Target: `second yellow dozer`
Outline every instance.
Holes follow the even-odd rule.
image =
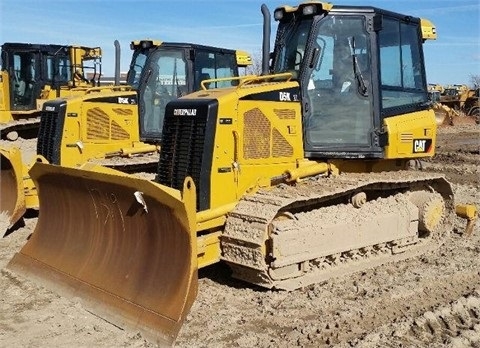
[[[297,6],[278,7],[273,15],[279,23],[273,53],[269,55],[270,13],[264,4],[263,75],[242,79],[238,86],[224,89],[204,89],[171,102],[166,107],[157,177],[152,181],[93,164],[77,169],[37,163],[30,172],[38,187],[41,208],[37,226],[28,242],[9,264],[9,268],[60,292],[81,299],[91,311],[119,326],[140,330],[150,339],[161,344],[173,344],[197,293],[197,269],[222,261],[232,268],[234,277],[267,288],[292,290],[320,281],[421,254],[439,246],[450,234],[455,210],[451,185],[443,176],[408,169],[410,160],[433,156],[436,142],[435,116],[428,99],[423,53],[423,40],[436,37],[433,26],[426,28],[418,18],[371,7],[346,6],[310,1]]]
[[[131,88],[105,93],[90,93],[74,98],[53,100],[45,103],[42,112],[42,120],[38,137],[37,154],[43,156],[49,163],[71,167],[76,167],[88,161],[100,162],[105,165],[119,168],[123,171],[137,171],[151,167],[155,168],[158,161],[158,151],[162,138],[162,128],[166,103],[198,90],[202,81],[209,79],[239,77],[239,68],[250,65],[249,56],[246,52],[224,48],[189,43],[167,42],[156,40],[139,40],[131,42],[132,56],[126,82]],[[211,82],[210,87],[217,88],[230,86],[238,84],[238,79]]]

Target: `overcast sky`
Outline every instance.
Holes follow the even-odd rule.
[[[106,75],[114,75],[114,39],[119,40],[122,48],[122,71],[127,71],[130,56],[129,43],[134,39],[151,38],[165,41],[188,42],[245,50],[258,55],[261,49],[262,33],[261,0],[194,0],[188,1],[144,0],[0,0],[0,42],[15,42],[73,44],[103,47],[103,70]],[[437,25],[438,41],[428,41],[424,46],[428,83],[454,84],[470,83],[470,75],[480,75],[480,0],[457,1],[437,0],[365,0],[331,1],[340,5],[368,5],[429,19]],[[284,4],[296,5],[300,2],[264,1],[271,11],[276,7]]]

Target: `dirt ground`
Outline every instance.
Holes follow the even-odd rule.
[[[290,292],[267,291],[230,278],[228,268],[220,264],[200,271],[198,297],[177,339],[176,347],[316,347],[328,346],[351,347],[480,347],[480,227],[476,226],[473,236],[467,238],[462,235],[466,221],[457,218],[449,240],[433,252],[401,262],[385,265]],[[36,224],[36,218],[27,218],[23,227],[0,241],[0,347],[155,347],[137,332],[125,331],[88,312],[74,299],[63,298],[5,269],[6,265],[16,251],[20,249]],[[480,207],[480,126],[458,126],[440,129],[436,158],[419,163],[422,170],[444,173],[453,184],[456,203],[473,203]],[[22,144],[25,152],[33,150],[35,145],[27,141]]]

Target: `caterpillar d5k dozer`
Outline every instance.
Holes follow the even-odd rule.
[[[38,138],[37,154],[46,158],[50,163],[70,167],[76,167],[90,161],[129,172],[142,171],[155,171],[159,158],[158,152],[162,136],[162,128],[166,103],[200,89],[200,83],[205,79],[239,77],[239,67],[250,65],[251,61],[245,52],[188,43],[175,43],[150,40],[132,41],[131,46],[133,53],[129,71],[127,75],[127,83],[132,89],[115,91],[106,95],[91,92],[77,98],[59,99],[45,103],[42,112],[42,121]],[[211,88],[229,87],[239,84],[237,79],[223,81],[211,82]]]
[[[291,290],[326,279],[418,255],[439,246],[449,236],[455,211],[451,186],[442,176],[407,169],[410,161],[433,155],[436,141],[435,115],[428,99],[423,53],[423,40],[435,37],[434,27],[427,28],[420,19],[372,7],[342,6],[310,1],[295,7],[278,7],[273,14],[279,23],[273,54],[269,50],[270,15],[264,4],[263,75],[243,78],[236,87],[221,89],[205,89],[167,103],[162,134],[162,146],[156,180],[150,181],[99,166],[87,166],[77,169],[38,163],[30,170],[40,192],[40,216],[34,233],[21,251],[14,256],[8,267],[57,290],[84,299],[89,309],[121,326],[129,324],[159,343],[172,344],[197,290],[197,269],[223,260],[232,268],[234,277],[265,287]]]
[[[83,94],[90,87],[98,86],[101,73],[101,49],[97,47],[89,47],[72,45],[68,46],[49,44],[4,43],[2,47],[2,67],[0,73],[0,139],[16,140],[19,135],[25,138],[36,138],[40,122],[40,113],[43,104],[46,100]]]

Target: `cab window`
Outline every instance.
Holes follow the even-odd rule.
[[[201,50],[197,52],[195,60],[195,90],[200,90],[200,83],[205,80],[212,79],[216,79],[234,77],[238,76],[235,54],[228,54],[220,52],[209,52]],[[207,84],[206,88],[222,88],[231,87],[238,84],[238,81],[226,80],[228,81],[219,81]]]
[[[418,25],[400,22],[386,18],[384,18],[383,27],[379,34],[380,60],[381,89],[382,103],[382,113],[385,115],[398,112],[394,110],[426,102],[428,98],[425,86],[424,73],[421,69],[421,42],[418,30]]]

